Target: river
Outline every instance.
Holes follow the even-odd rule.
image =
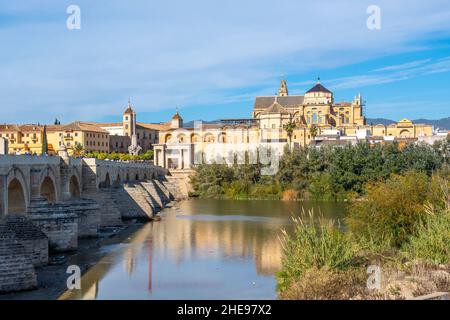
[[[108,254],[84,274],[81,282],[82,290],[68,291],[59,298],[61,299],[276,299],[276,284],[275,273],[280,270],[282,249],[278,236],[282,227],[288,231],[292,229],[292,216],[300,215],[303,208],[307,211],[312,208],[316,215],[320,214],[328,218],[341,219],[346,215],[343,203],[319,202],[247,201],[192,199],[176,203],[161,212],[162,221],[145,224],[121,243],[112,245],[107,248]]]

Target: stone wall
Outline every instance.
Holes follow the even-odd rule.
[[[0,293],[33,289],[37,286],[37,279],[34,268],[29,256],[24,248],[15,237],[13,232],[9,230],[5,224],[0,224]]]
[[[67,206],[68,211],[74,213],[78,218],[78,238],[86,238],[97,237],[101,222],[100,207],[99,203],[97,201],[90,199],[79,199],[66,202],[64,205]]]
[[[114,189],[107,188],[109,189],[92,189],[85,193],[85,196],[98,204],[99,208],[97,211],[99,218],[99,228],[105,227],[118,226],[122,225],[121,213],[118,208],[116,204]]]
[[[190,177],[194,174],[194,170],[189,170],[171,170],[169,175],[164,176],[162,180],[164,182],[168,182],[167,188],[173,188],[170,190],[172,193],[177,195],[175,199],[180,200],[186,199],[189,197],[189,193],[194,191],[191,184]]]
[[[18,214],[8,215],[3,222],[10,231],[13,232],[15,237],[24,248],[25,252],[30,258],[34,266],[40,266],[48,263],[48,237],[36,226],[33,223],[27,216]]]
[[[76,250],[78,246],[78,216],[66,206],[59,204],[49,204],[43,199],[31,202],[29,208],[29,216],[35,225],[39,227],[42,232],[48,237],[50,250],[56,252],[60,252]]]

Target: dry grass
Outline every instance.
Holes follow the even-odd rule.
[[[298,191],[292,189],[288,189],[288,190],[283,191],[281,199],[284,201],[293,201],[298,200],[300,195]]]
[[[290,288],[280,293],[279,298],[289,300],[346,300],[366,294],[365,284],[367,276],[362,269],[352,269],[344,271],[338,271],[327,268],[318,268],[314,267],[305,271],[299,279],[290,286]]]

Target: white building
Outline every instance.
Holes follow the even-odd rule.
[[[4,138],[0,138],[0,155],[7,155],[8,153],[8,140]]]

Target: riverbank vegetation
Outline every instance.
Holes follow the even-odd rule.
[[[132,161],[145,160],[149,160],[153,159],[153,150],[150,150],[146,152],[138,155],[133,155],[126,153],[122,153],[114,152],[110,153],[100,152],[91,152],[82,154],[82,156],[89,158],[95,158],[101,160],[111,160],[118,161],[116,160],[125,161]]]
[[[278,290],[280,299],[390,299],[409,298],[437,291],[450,291],[450,203],[449,190],[450,171],[449,167],[450,143],[449,139],[432,145],[412,143],[402,147],[395,143],[383,145],[373,145],[362,143],[336,148],[305,148],[297,150],[287,150],[280,160],[278,172],[272,176],[261,175],[261,166],[247,164],[230,166],[219,164],[199,165],[191,180],[197,197],[247,199],[251,198],[337,200],[347,200],[348,213],[345,221],[334,222],[304,214],[294,221],[294,232],[283,232],[281,236],[283,247],[282,270],[277,274]],[[379,286],[375,283],[375,289],[368,288],[368,266],[377,266],[382,274]]]
[[[324,147],[318,149],[313,147],[289,150],[280,158],[278,171],[273,175],[261,175],[262,164],[235,164],[231,166],[224,164],[204,164],[196,166],[195,173],[191,179],[194,190],[193,196],[208,198],[249,199],[280,199],[289,200],[302,199],[325,200],[344,200],[363,195],[365,183],[385,180],[393,174],[403,174],[408,171],[415,170],[429,176],[449,159],[445,157],[449,151],[449,140],[433,145],[411,143],[402,148],[396,143],[372,145],[365,143],[360,143],[354,146],[349,144],[340,148]]]
[[[332,222],[305,216],[294,221],[295,229],[293,233],[284,232],[282,236],[283,250],[283,269],[277,274],[279,295],[283,299],[388,299],[409,298],[438,291],[450,292],[450,209],[449,184],[450,172],[447,166],[429,176],[423,172],[411,170],[401,174],[392,174],[387,180],[367,183],[363,186],[363,198],[353,198],[349,205],[349,212],[345,222],[346,228],[341,228]],[[380,267],[382,283],[372,291],[367,286],[368,275],[366,269],[373,264]]]

